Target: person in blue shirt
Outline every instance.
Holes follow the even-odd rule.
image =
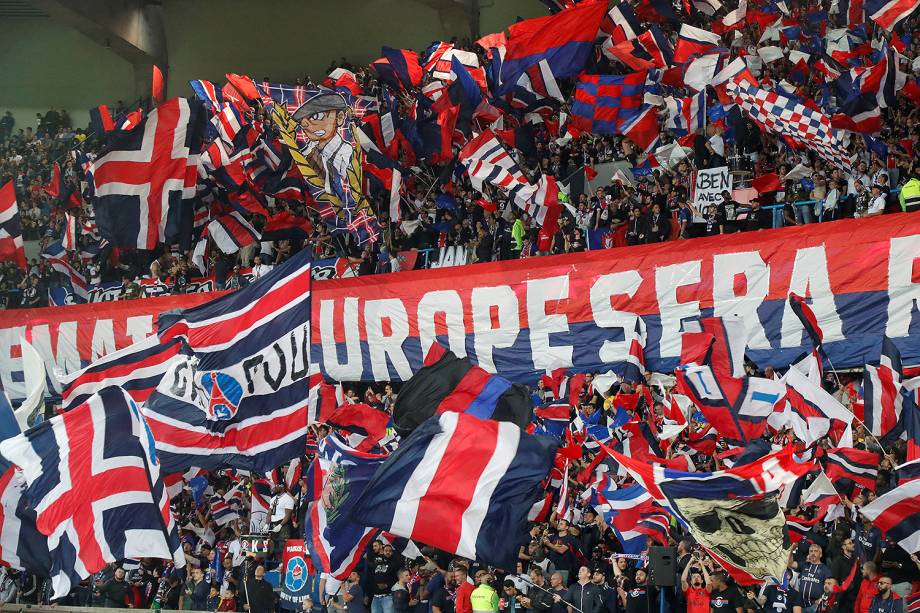
[[[882,575],[878,577],[878,592],[871,602],[869,609],[869,613],[903,613],[904,609],[903,601],[897,594],[892,591],[892,581],[890,577],[886,575]]]
[[[818,545],[813,543],[810,547],[804,564],[793,563],[799,573],[798,589],[801,594],[806,607],[810,607],[820,599],[824,592],[824,581],[833,575],[830,570],[821,560],[822,556],[822,548]]]
[[[873,526],[870,520],[863,518],[863,521],[855,526],[855,532],[854,543],[856,547],[856,554],[862,562],[871,561],[876,561],[881,550],[882,537],[879,528]]]
[[[366,613],[366,608],[364,604],[364,591],[361,585],[360,577],[358,572],[353,570],[348,579],[342,587],[343,600],[345,604],[344,609],[345,613]]]

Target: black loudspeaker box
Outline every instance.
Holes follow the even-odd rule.
[[[649,563],[648,567],[649,575],[649,584],[658,587],[673,587],[676,583],[676,576],[677,554],[676,547],[672,547],[652,546],[649,551]]]

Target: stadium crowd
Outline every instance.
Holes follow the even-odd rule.
[[[213,274],[217,288],[239,289],[303,248],[313,249],[316,258],[347,257],[361,275],[399,270],[398,252],[456,246],[467,249],[467,262],[484,262],[671,241],[775,227],[771,206],[782,204],[781,225],[802,225],[920,208],[920,199],[910,199],[920,185],[920,108],[904,96],[884,110],[879,141],[888,149],[885,157],[853,133],[848,150],[857,157],[852,174],[830,167],[809,151],[791,148],[747,119],[729,130],[724,121],[713,121],[696,135],[690,155],[670,167],[641,172],[648,159],[628,138],[585,134],[560,138],[558,127],[566,105],[533,126],[533,150],[512,152],[529,180],[546,173],[564,184],[606,162],[625,161],[638,172],[631,180],[605,180],[596,190],[571,196],[556,232],[545,232],[497,191],[477,194],[467,178],[456,178],[450,194],[434,185],[441,168],[420,163],[421,176],[403,199],[403,223],[390,224],[382,199],[375,206],[384,232],[381,240],[369,246],[332,234],[303,202],[268,198],[267,210],[309,218],[313,229],[304,238],[256,242],[227,257],[213,250],[204,270],[173,246],[147,252],[109,247],[94,231],[92,206],[81,196],[76,207],[80,228],[73,265],[91,284],[121,281],[124,300],[143,296],[141,279],[157,279],[175,293],[187,291],[196,277]],[[857,424],[853,445],[883,454],[874,489],[837,482],[841,502],[822,520],[815,520],[815,506],[797,506],[786,510],[806,529],[786,536],[795,542],[784,583],[741,590],[673,519],[661,535],[649,536],[643,555],[627,557],[612,528],[584,494],[593,480],[580,478],[594,457],[588,452],[568,472],[568,502],[561,516],[534,522],[515,569],[491,568],[426,547],[416,552],[383,540],[374,541],[345,583],[324,575],[303,610],[352,613],[629,613],[658,611],[661,601],[673,611],[776,611],[888,613],[902,611],[902,599],[920,588],[920,560],[885,538],[858,510],[900,482],[895,467],[907,457],[902,440],[883,448]],[[262,565],[246,561],[239,537],[268,527],[277,542],[303,532],[307,487],[304,477],[286,484],[284,466],[272,480],[267,517],[251,517],[247,507],[261,476],[225,470],[206,475],[207,489],[196,494],[187,484],[172,502],[182,530],[187,565],[183,570],[150,558],[111,565],[79,586],[61,604],[263,613],[275,610],[277,598],[263,576],[278,565],[278,547]],[[69,152],[79,143],[87,153],[100,145],[87,130],[73,128],[66,112],[51,109],[32,126],[18,128],[9,112],[0,119],[0,184],[14,178],[25,238],[44,247],[63,236],[64,204],[48,190],[53,162],[59,161],[64,186],[83,193],[83,170]],[[690,197],[693,169],[718,167],[731,162],[749,179],[774,172],[783,179],[780,189],[762,193],[749,204],[735,202],[731,193],[705,211],[692,210]],[[0,263],[0,309],[48,305],[48,290],[67,280],[37,257],[22,271],[13,262]],[[668,449],[668,457],[686,456],[696,471],[718,470],[731,460],[722,444],[695,436],[709,427],[697,414]],[[620,395],[635,395],[637,387],[623,382],[602,393],[585,390],[570,407],[571,416],[600,414],[599,424],[613,423]],[[35,603],[47,601],[48,583],[26,573],[2,569],[0,603]],[[797,96],[814,100],[820,93],[820,79],[797,80],[793,63],[783,57],[756,72],[765,88],[793,80]],[[652,586],[647,566],[648,547],[656,544],[677,546],[674,587]],[[346,396],[392,413],[399,384],[345,385]],[[243,493],[239,518],[219,526],[209,502],[236,487]],[[638,419],[664,427],[665,387],[644,382],[654,402],[636,409]],[[823,385],[847,407],[855,400],[857,381],[828,375]],[[353,69],[364,91],[378,97],[382,85],[371,70],[342,61],[329,66]],[[749,24],[728,45],[755,55],[760,33]],[[917,76],[918,36],[904,52],[906,73]],[[790,429],[766,434],[764,442],[782,447],[796,442]],[[546,403],[551,393],[540,383],[534,404]],[[461,48],[476,51],[484,62],[485,49],[453,40]],[[904,21],[904,32],[917,30],[918,16]],[[808,169],[803,177],[784,179],[801,164]],[[314,443],[328,434],[328,427],[318,426]],[[265,221],[254,214],[250,220],[257,229]],[[616,68],[605,58],[598,70]],[[564,93],[572,92],[572,82],[561,82]],[[496,206],[493,212],[482,206],[483,198]],[[834,446],[827,437],[818,446]]]
[[[920,560],[889,539],[860,514],[860,508],[899,484],[899,474],[892,468],[905,460],[905,442],[898,440],[884,447],[859,425],[854,425],[854,447],[882,453],[874,488],[836,479],[840,500],[829,508],[807,503],[786,509],[787,519],[802,527],[785,533],[793,544],[783,584],[740,587],[674,519],[649,536],[640,555],[624,555],[622,546],[591,493],[595,486],[591,452],[573,463],[568,472],[567,503],[531,523],[529,541],[520,547],[516,568],[494,568],[429,548],[383,538],[374,540],[344,583],[324,574],[311,579],[314,590],[302,610],[360,613],[572,613],[627,613],[659,611],[662,598],[668,611],[709,612],[803,611],[807,613],[901,612],[904,598],[920,588]],[[284,465],[269,478],[230,470],[205,473],[207,488],[196,492],[190,480],[173,500],[187,563],[183,570],[153,558],[113,564],[84,582],[58,604],[207,611],[274,612],[278,599],[263,575],[278,566],[282,542],[303,532],[308,501],[307,474],[292,479]],[[649,373],[643,383],[619,382],[600,394],[588,375],[570,410],[573,418],[601,414],[596,424],[612,424],[616,409],[647,387],[654,404],[635,406],[636,416],[661,428],[667,424],[664,393],[673,392],[668,379]],[[667,458],[686,456],[696,471],[719,470],[732,463],[724,443],[698,437],[710,427],[698,413],[667,451]],[[47,600],[49,585],[26,573],[4,569],[0,581],[0,602],[37,603]],[[391,413],[398,395],[398,384],[344,385],[345,397]],[[253,495],[254,481],[272,488],[264,510],[247,511],[248,501],[237,506],[239,518],[220,520],[215,503],[236,488],[245,502]],[[676,546],[673,588],[662,577],[653,580],[648,559],[650,546]],[[246,559],[239,537],[262,532],[272,535],[276,549],[265,559]],[[855,381],[827,376],[823,386],[848,407],[856,397]],[[761,442],[769,449],[796,443],[792,429],[768,430]],[[554,388],[544,379],[534,392],[534,403],[554,402]],[[329,426],[314,425],[311,448],[329,433]],[[615,472],[606,474],[622,487],[629,480]],[[817,447],[833,446],[830,437],[823,438]],[[308,466],[312,455],[301,459]]]

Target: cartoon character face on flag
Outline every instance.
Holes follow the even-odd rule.
[[[352,162],[354,150],[350,135],[349,108],[343,96],[335,92],[317,91],[293,112],[292,118],[297,124],[308,144],[300,150],[319,176],[324,178],[327,191],[334,191],[337,183],[347,180],[347,172]]]
[[[294,163],[305,181],[305,186],[315,204],[316,210],[333,231],[354,232],[361,243],[376,240],[379,228],[371,206],[363,191],[362,153],[356,142],[352,120],[354,113],[345,98],[339,93],[324,89],[304,90],[303,102],[290,114],[286,105],[274,104],[273,117],[280,130],[280,138],[291,154]]]
[[[783,576],[788,553],[783,547],[783,530],[785,518],[778,505],[776,496],[772,495],[760,500],[706,500],[694,498],[677,498],[673,501],[689,524],[691,532],[701,545],[721,558],[758,578],[774,577],[779,578]]]

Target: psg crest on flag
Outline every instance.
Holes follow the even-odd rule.
[[[201,385],[207,399],[207,416],[209,420],[219,421],[232,419],[236,415],[243,392],[242,387],[238,381],[227,373],[219,372],[211,372],[203,375],[201,379]]]

